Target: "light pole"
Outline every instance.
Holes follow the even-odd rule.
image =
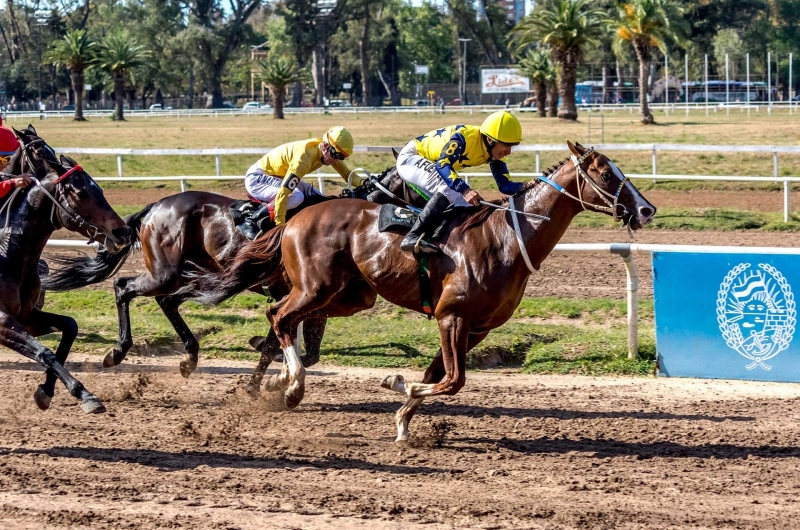
[[[462,85],[461,104],[462,106],[466,104],[467,93],[466,84],[466,69],[467,47],[467,43],[473,39],[463,38],[459,38],[459,42],[463,42],[464,44],[463,48],[462,69]]]
[[[38,62],[37,66],[38,76],[38,104],[41,108],[42,102],[42,98],[41,91],[42,93],[41,70],[42,55],[41,44],[41,26],[47,25],[48,18],[50,14],[48,11],[42,10],[36,10],[34,13],[37,29],[37,40]]]

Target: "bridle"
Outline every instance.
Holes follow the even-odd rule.
[[[108,247],[108,238],[100,228],[89,222],[72,208],[66,198],[66,194],[61,183],[75,173],[84,170],[80,165],[75,165],[53,181],[55,196],[49,192],[43,184],[35,177],[31,176],[33,181],[52,202],[50,220],[54,229],[67,226],[62,216],[64,213],[76,226],[77,230],[85,229],[89,236],[88,245],[98,240],[98,234],[104,238],[104,246]],[[29,148],[38,144],[45,144],[44,139],[38,138],[22,147],[22,155],[25,162],[32,171],[35,167],[28,152]],[[57,217],[60,226],[55,222]],[[48,165],[46,160],[43,160],[44,164]]]
[[[582,167],[582,163],[597,152],[592,147],[578,158],[574,154],[570,158],[576,170],[576,176],[578,196],[576,197],[568,192],[561,186],[551,179],[544,176],[537,177],[537,179],[546,183],[561,193],[580,203],[584,211],[591,208],[597,211],[609,213],[612,215],[615,222],[621,220],[624,215],[629,212],[625,206],[621,205],[623,209],[622,215],[618,215],[619,197],[624,187],[630,180],[627,176],[623,177],[616,191],[613,195],[600,187],[585,171]],[[605,205],[600,205],[582,200],[582,179],[596,192]]]

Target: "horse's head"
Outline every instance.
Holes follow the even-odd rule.
[[[64,156],[57,158],[53,149],[41,138],[36,133],[30,124],[25,130],[14,130],[22,144],[22,170],[32,172],[40,184],[28,194],[32,204],[43,204],[47,198],[53,202],[51,217],[57,228],[62,227],[88,237],[90,241],[99,240],[110,252],[115,252],[130,244],[131,230],[107,202],[102,190],[87,172],[71,158]]]
[[[576,168],[579,197],[586,203],[587,209],[592,209],[606,213],[620,220],[634,230],[640,229],[651,221],[656,212],[656,207],[646,200],[640,192],[615,164],[604,155],[592,149],[588,149],[577,143],[568,142],[569,149],[573,154],[572,161]]]

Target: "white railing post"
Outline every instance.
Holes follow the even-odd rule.
[[[619,255],[623,259],[626,269],[627,316],[628,332],[628,359],[634,359],[638,358],[639,341],[638,338],[638,272],[635,261],[630,250],[630,244],[612,244],[610,248],[611,253]]]
[[[541,152],[538,150],[536,151],[535,152],[535,170],[538,174],[539,173],[541,172],[540,161]]]
[[[655,144],[653,144],[652,153],[652,173],[654,178],[653,182],[655,183],[656,181],[655,177],[657,176],[657,149]]]
[[[321,194],[325,195],[325,191],[324,176],[319,168],[317,169],[318,178],[318,188]]]
[[[216,175],[221,175],[221,158],[220,154],[215,154],[215,159]]]
[[[791,184],[789,180],[785,179],[783,183],[784,185],[784,222],[789,222],[790,219],[791,201],[790,195],[791,191]]]
[[[117,161],[118,175],[121,179],[123,176],[122,159],[122,155],[118,153],[117,157]]]

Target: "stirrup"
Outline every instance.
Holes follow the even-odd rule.
[[[437,246],[424,240],[424,233],[418,239],[414,246],[413,252],[417,254],[423,253],[426,254],[437,254],[441,252],[441,249]]]

